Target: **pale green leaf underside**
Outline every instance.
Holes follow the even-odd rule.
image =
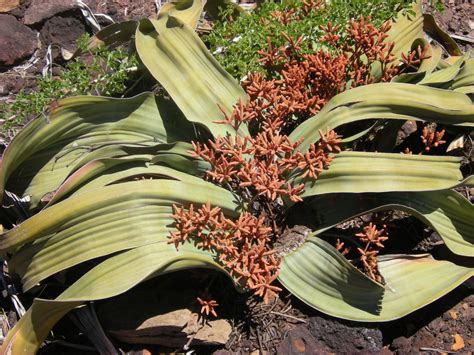
[[[204,5],[202,0],[175,0],[177,1],[165,3],[161,8],[158,15],[158,19],[168,16],[174,17],[178,19],[192,28],[195,29],[197,25],[201,15]]]
[[[297,150],[306,151],[311,143],[316,142],[320,137],[317,129],[326,130],[328,127],[334,129],[342,125],[362,120],[381,119],[416,120],[430,122],[435,122],[457,126],[474,127],[474,106],[467,95],[457,92],[420,85],[401,83],[379,83],[358,87],[339,94],[332,98],[317,115],[300,124],[290,135],[291,141],[303,140]]]
[[[344,151],[336,154],[328,169],[323,171],[315,182],[310,180],[306,181],[305,189],[301,197],[307,197],[320,194],[335,193],[387,192],[392,191],[426,191],[450,188],[458,184],[462,179],[462,175],[459,169],[460,165],[460,159],[456,157],[425,156],[388,153],[377,153]],[[300,179],[296,177],[295,182],[299,183]]]
[[[389,30],[386,42],[393,42],[394,44],[393,53],[397,59],[401,58],[401,54],[407,52],[415,39],[424,37],[423,28],[423,18],[421,5],[421,1],[415,1],[412,6],[412,10],[415,14],[408,14],[399,13],[396,18],[392,22],[391,29]]]
[[[224,118],[219,106],[230,113],[234,104],[236,104],[239,98],[246,100],[245,93],[238,83],[228,74],[212,56],[199,38],[190,27],[172,17],[165,16],[159,20],[142,20],[137,30],[136,37],[136,45],[139,56],[152,75],[165,89],[184,114],[188,120],[202,124],[207,127],[214,136],[225,136],[227,132],[235,133],[230,126],[214,122]],[[239,133],[247,134],[246,128],[242,125]]]
[[[350,264],[347,260],[328,243],[316,237],[310,237],[300,248],[285,257],[280,266],[279,280],[290,292],[307,304],[323,312],[339,318],[359,321],[376,322],[393,320],[401,317],[432,302],[450,291],[474,274],[472,269],[456,265],[446,261],[437,261],[426,255],[409,256],[403,255],[388,255],[379,258],[379,270],[387,284],[383,287],[375,283]]]
[[[213,184],[202,181],[199,184],[172,180],[141,180],[107,186],[99,189],[95,189],[79,194],[45,209],[33,216],[16,227],[2,234],[0,241],[0,252],[4,252],[29,241],[40,238],[57,231],[60,226],[64,230],[70,223],[74,224],[83,221],[87,222],[94,210],[105,208],[114,209],[113,203],[129,201],[131,207],[135,203],[143,203],[155,199],[163,199],[173,202],[185,204],[191,202],[201,204],[211,201],[222,208],[224,212],[232,215],[236,213],[237,203],[232,193]]]
[[[458,90],[466,87],[470,87],[474,86],[474,52],[471,52],[471,58],[467,60],[462,68],[459,73],[454,80],[450,88],[454,90]]]
[[[146,180],[123,183],[95,189],[76,195],[45,209],[13,229],[2,235],[0,244],[2,252],[18,245],[29,242],[18,249],[10,260],[12,270],[22,278],[23,287],[26,291],[47,277],[85,261],[120,251],[158,242],[166,242],[173,225],[172,212],[172,205],[193,203],[198,205],[208,202],[221,208],[227,215],[235,216],[238,206],[230,192],[194,177],[189,177],[185,182],[169,180]]]
[[[474,206],[458,193],[450,190],[423,192],[405,192],[370,194],[334,194],[317,196],[305,202],[305,207],[310,210],[306,213],[312,216],[317,229],[315,233],[320,233],[342,222],[366,213],[387,210],[401,210],[413,215],[434,229],[441,237],[452,252],[459,255],[474,257],[474,249]]]
[[[461,68],[467,58],[467,54],[465,56],[458,58],[456,62],[448,67],[440,70],[435,71],[425,76],[424,79],[417,83],[420,85],[425,85],[439,87],[448,85],[460,74]]]
[[[400,60],[402,53],[407,53],[415,40],[424,36],[423,31],[423,18],[421,6],[421,3],[414,3],[412,7],[414,14],[405,14],[401,11],[393,21],[392,20],[391,28],[388,33],[388,38],[384,39],[386,43],[395,43],[392,52],[396,61]],[[372,68],[372,74],[378,79],[381,75],[381,70],[380,65],[377,65]]]
[[[34,208],[44,195],[55,190],[72,171],[90,161],[99,158],[125,155],[124,147],[143,147],[180,140],[190,140],[194,135],[193,125],[186,121],[175,105],[170,101],[146,93],[129,99],[118,99],[101,97],[83,96],[65,99],[59,102],[59,107],[51,114],[49,124],[43,117],[33,121],[18,134],[7,149],[2,163],[1,176],[2,187],[22,196],[31,196],[31,203]]]
[[[147,156],[132,156],[125,158],[111,158],[94,160],[86,164],[69,176],[54,194],[48,205],[51,205],[67,197],[96,188],[101,187],[124,180],[159,178],[171,179],[194,183],[198,184],[202,182],[206,184],[203,180],[194,176],[199,170],[204,170],[204,166],[200,161],[187,158],[179,154],[164,153],[156,156],[151,155]],[[152,160],[158,160],[159,164],[171,165],[175,165],[181,170],[177,170],[170,167],[151,163]],[[171,158],[176,158],[174,159],[171,163]]]

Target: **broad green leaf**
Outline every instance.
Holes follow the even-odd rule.
[[[472,217],[474,213],[474,206],[458,193],[450,190],[423,192],[404,192],[361,194],[350,194],[352,193],[320,195],[305,201],[305,206],[308,210],[305,215],[311,215],[317,229],[315,233],[320,233],[332,227],[345,221],[367,213],[388,210],[400,210],[408,213],[416,217],[435,230],[441,237],[452,252],[459,255],[474,257],[474,221]]]
[[[127,147],[142,147],[153,146],[159,143],[168,143],[180,140],[190,140],[196,136],[193,125],[185,120],[181,113],[171,101],[147,93],[128,99],[121,99],[87,96],[80,96],[61,100],[48,119],[40,117],[30,123],[16,136],[5,152],[0,174],[0,188],[2,192],[5,188],[21,196],[31,196],[31,207],[36,207],[43,196],[55,190],[72,171],[90,161],[99,158],[120,156]]]
[[[144,176],[159,178],[172,179],[199,184],[202,180],[193,176],[200,171],[205,171],[207,166],[204,162],[186,157],[172,152],[172,150],[166,150],[158,155],[140,156],[132,156],[121,158],[110,158],[94,160],[84,165],[69,176],[60,187],[56,190],[48,204],[49,205],[72,195],[95,188],[105,186],[122,180],[138,178]],[[170,166],[175,165],[179,170],[164,166],[166,165]],[[155,162],[163,165],[156,165]]]
[[[306,151],[311,143],[316,142],[320,137],[317,129],[325,130],[329,127],[334,129],[342,125],[358,121],[372,119],[389,119],[426,121],[458,126],[474,127],[474,105],[468,96],[457,92],[420,85],[415,85],[403,83],[378,83],[355,88],[337,95],[330,100],[318,114],[299,125],[290,135],[291,141],[303,140],[297,150]]]
[[[110,25],[102,29],[89,39],[87,49],[90,50],[94,48],[99,48],[104,46],[108,46],[112,45],[117,46],[131,40],[131,39],[135,33],[138,23],[137,21],[123,21],[125,22],[115,23]]]
[[[146,180],[127,182],[90,190],[76,195],[43,210],[18,226],[1,235],[0,252],[4,252],[16,246],[26,243],[14,253],[9,262],[12,270],[22,278],[23,287],[26,291],[45,278],[82,262],[123,250],[159,242],[166,242],[173,223],[171,216],[173,204],[186,204],[193,203],[198,205],[209,202],[214,206],[220,207],[229,216],[235,216],[238,207],[231,192],[189,175],[185,182],[169,180]]]
[[[311,180],[305,182],[305,188],[302,197],[331,193],[346,193],[405,191],[425,191],[447,189],[459,184],[462,179],[462,175],[460,171],[460,158],[454,157],[427,156],[387,153],[355,152],[346,151],[336,154],[328,169],[323,171],[315,182]],[[295,177],[295,183],[300,183],[302,179]]]
[[[466,179],[463,183],[463,185],[471,187],[474,187],[474,175],[470,175],[470,176],[466,178]]]
[[[212,0],[206,2],[204,9],[206,11],[206,15],[210,16],[211,19],[215,20],[219,19],[220,21],[224,21],[228,20],[221,16],[221,11],[227,7],[232,7],[233,13],[232,11],[232,16],[234,19],[238,16],[242,15],[247,16],[249,15],[242,7],[235,3],[231,0]]]
[[[439,43],[446,49],[449,54],[453,56],[457,56],[462,55],[462,53],[457,44],[451,36],[442,30],[437,24],[434,18],[431,14],[423,14],[423,30],[432,38]]]
[[[187,156],[172,151],[168,152],[162,152],[154,157],[151,162],[155,164],[165,165],[177,170],[184,172],[191,175],[196,176],[203,177],[205,172],[209,170],[211,166],[207,161],[201,160],[192,159]]]
[[[190,27],[172,17],[165,16],[158,20],[141,20],[136,35],[136,47],[142,61],[154,77],[165,89],[184,114],[188,120],[199,123],[207,127],[214,136],[224,136],[227,132],[236,133],[229,125],[215,123],[224,118],[219,106],[229,114],[239,99],[247,100],[243,90],[239,85],[220,65],[212,56],[199,38]],[[242,126],[238,133],[246,135],[247,130]]]
[[[458,88],[454,89],[455,92],[457,92],[465,94],[473,94],[474,92],[474,85],[472,86],[465,86]]]
[[[385,286],[379,285],[368,278],[348,262],[334,247],[317,237],[311,236],[301,247],[284,257],[280,265],[279,280],[290,292],[307,304],[327,314],[340,318],[358,321],[373,322],[389,321],[400,318],[434,301],[452,290],[470,277],[474,275],[474,271],[470,268],[459,266],[450,262],[434,260],[428,255],[407,256],[403,255],[388,255],[379,257],[379,270],[385,281]]]
[[[77,195],[43,210],[14,228],[2,234],[0,241],[0,252],[5,252],[25,243],[48,235],[57,231],[59,227],[66,228],[65,223],[76,223],[87,220],[94,211],[103,208],[107,210],[115,210],[112,201],[125,203],[127,200],[132,206],[134,201],[138,201],[138,206],[154,199],[164,199],[172,203],[185,204],[191,201],[201,204],[211,201],[216,201],[216,205],[221,207],[226,214],[235,215],[237,207],[237,202],[234,195],[230,192],[215,185],[199,180],[199,183],[183,182],[172,180],[142,180],[113,185],[101,188],[100,193],[94,189]],[[75,222],[67,222],[73,220]]]
[[[450,88],[454,90],[457,90],[464,87],[470,87],[474,86],[474,59],[472,56],[471,58],[465,61],[464,65],[457,76],[455,77],[453,82]]]
[[[165,3],[161,8],[158,15],[158,19],[165,17],[174,17],[180,20],[180,21],[194,29],[196,28],[202,12],[205,0],[176,0],[176,1]]]
[[[55,300],[36,299],[31,307],[8,334],[2,346],[2,354],[15,354],[20,353],[31,354],[35,353],[54,325],[67,313],[74,308],[88,301],[110,298],[125,292],[146,279],[167,273],[184,269],[201,267],[212,268],[222,271],[210,253],[198,250],[190,244],[182,245],[178,252],[173,245],[162,243],[156,243],[131,250],[112,257],[103,262],[88,272],[64,292]]]
[[[421,1],[417,1],[413,4],[411,12],[403,11],[399,12],[396,18],[392,21],[391,28],[388,33],[388,37],[385,42],[390,43],[394,43],[393,52],[395,61],[399,61],[402,53],[407,53],[410,49],[414,41],[418,38],[423,38],[423,19],[421,5]],[[381,69],[379,64],[372,67],[372,74],[378,79],[381,75]]]
[[[425,85],[439,87],[443,86],[447,86],[457,77],[459,72],[467,57],[468,56],[464,56],[459,58],[456,62],[447,68],[435,71],[425,76],[424,79],[417,83],[420,85]]]
[[[411,12],[402,10],[392,22],[392,26],[388,33],[387,42],[394,42],[394,47],[393,52],[397,59],[401,58],[401,54],[407,52],[415,39],[424,37],[423,30],[423,18],[421,5],[421,1],[419,1],[414,2],[412,6]]]

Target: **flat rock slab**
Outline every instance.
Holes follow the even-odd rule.
[[[24,24],[29,25],[35,24],[43,21],[59,13],[70,10],[74,7],[74,0],[32,0],[30,5],[25,12],[24,17]]]
[[[42,22],[45,20],[63,12],[68,11],[76,7],[74,4],[74,0],[32,0],[30,6],[26,9],[23,20],[26,25],[30,25]],[[84,2],[93,10],[96,6],[95,0],[85,0]]]
[[[6,67],[11,66],[20,62],[33,54],[38,45],[36,33],[26,26],[17,21],[17,19],[13,16],[4,14],[0,14],[0,66]]]
[[[176,290],[165,288],[157,291],[147,290],[133,290],[103,304],[97,308],[98,317],[105,331],[116,339],[129,344],[150,344],[181,348],[189,342],[192,346],[200,345],[209,346],[222,346],[227,342],[232,331],[230,323],[224,319],[211,319],[203,323],[199,316],[192,308],[196,306],[194,290],[182,289]]]
[[[0,0],[0,13],[7,12],[12,10],[19,6],[19,0]]]
[[[108,332],[115,338],[123,342],[131,344],[152,344],[161,345],[169,347],[182,347],[191,340],[190,345],[203,345],[207,346],[216,345],[224,345],[229,338],[232,328],[228,321],[222,319],[210,320],[203,324],[198,321],[199,315],[187,309],[178,310],[154,316],[147,319],[135,329],[117,330],[109,330]]]

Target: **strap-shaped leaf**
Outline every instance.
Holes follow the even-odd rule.
[[[197,25],[201,15],[205,1],[201,0],[175,0],[177,1],[167,3],[162,6],[159,12],[158,19],[169,16],[174,17],[178,19],[182,22],[194,29],[195,29]]]
[[[33,121],[16,136],[5,152],[0,174],[0,186],[1,192],[6,188],[20,196],[31,195],[31,206],[35,208],[44,195],[55,190],[75,168],[95,159],[123,155],[124,146],[141,147],[152,146],[158,143],[168,143],[178,140],[189,140],[196,136],[193,125],[185,120],[178,108],[171,101],[146,93],[129,99],[121,99],[87,96],[73,97],[60,101],[49,117],[49,122],[42,116]]]
[[[379,257],[379,270],[386,283],[384,287],[372,281],[353,266],[331,245],[317,237],[312,236],[299,248],[282,259],[280,266],[279,280],[290,292],[307,304],[325,313],[340,318],[358,321],[375,322],[395,320],[434,301],[450,291],[473,275],[474,271],[470,268],[459,266],[450,262],[434,260],[428,255],[407,256],[403,255],[390,255]]]
[[[317,228],[316,233],[320,233],[342,222],[367,213],[386,210],[401,210],[413,215],[434,229],[441,237],[452,252],[459,255],[474,257],[474,251],[474,206],[458,193],[450,190],[423,192],[405,192],[370,194],[334,194],[317,196],[305,202],[305,207],[310,209],[306,214],[312,216]]]
[[[10,261],[12,269],[22,277],[23,287],[26,291],[50,275],[90,259],[143,245],[166,241],[173,224],[172,213],[172,204],[202,204],[208,202],[221,208],[227,215],[235,216],[238,206],[234,201],[234,196],[228,191],[189,175],[186,182],[167,180],[145,180],[118,184],[95,189],[76,195],[45,209],[13,229],[1,235],[0,246],[2,252],[30,241],[15,252]]]
[[[210,1],[207,1],[205,5],[204,9],[209,17],[213,20],[218,19],[222,21],[228,20],[222,16],[221,11],[225,9],[232,8],[232,13],[231,15],[234,19],[241,15],[246,16],[250,15],[240,6],[236,3],[231,0],[214,0]]]
[[[449,54],[453,56],[457,56],[462,55],[461,51],[455,40],[440,28],[431,14],[423,14],[423,30],[432,38],[442,45],[446,49]]]
[[[162,243],[157,243],[134,249],[112,257],[92,269],[71,286],[55,300],[36,299],[31,307],[15,326],[8,334],[2,346],[2,354],[15,354],[20,353],[31,354],[35,353],[52,328],[66,313],[85,302],[113,297],[125,292],[146,279],[163,274],[184,269],[201,267],[212,268],[222,271],[214,260],[212,254],[198,250],[189,244],[181,246],[178,252],[173,245]]]
[[[143,177],[173,179],[197,184],[203,181],[189,173],[190,171],[195,173],[200,170],[205,170],[201,161],[188,159],[178,154],[169,154],[164,153],[154,157],[152,156],[148,158],[142,157],[110,158],[94,160],[86,164],[69,176],[53,195],[48,204],[48,206],[73,195],[96,188],[105,186],[123,180]],[[153,159],[167,165],[179,165],[185,172],[162,165],[157,165],[150,162]],[[178,160],[170,164],[170,157],[177,157]],[[161,155],[165,155],[167,159],[161,159]]]
[[[418,47],[425,48],[424,52],[427,56],[421,62],[417,71],[408,73],[403,73],[396,76],[391,80],[392,82],[417,83],[423,79],[427,75],[433,72],[437,67],[441,60],[442,52],[442,48],[439,46],[434,46],[430,45],[426,39],[422,38],[417,38],[412,44],[411,49],[412,51],[417,50]]]
[[[449,86],[453,80],[457,77],[461,69],[467,58],[467,54],[465,56],[458,58],[456,62],[450,66],[441,70],[435,71],[424,77],[424,79],[417,83],[420,85],[426,85],[438,87],[444,86]]]
[[[173,17],[164,16],[159,20],[142,20],[137,30],[136,37],[136,45],[140,58],[153,76],[165,89],[182,111],[188,120],[200,123],[207,127],[214,136],[224,136],[227,132],[234,133],[233,129],[227,125],[214,122],[224,118],[219,106],[228,113],[232,112],[232,107],[240,99],[246,100],[246,95],[240,86],[220,65],[213,57],[199,38],[190,27]],[[247,133],[246,129],[243,124],[239,131],[242,135]]]
[[[459,89],[465,87],[470,87],[474,86],[474,56],[473,58],[471,54],[471,58],[465,61],[464,65],[454,80],[451,86],[451,89],[456,90],[454,89]]]
[[[0,240],[0,252],[4,252],[30,241],[46,236],[57,231],[59,227],[66,228],[65,223],[75,223],[89,219],[94,210],[103,209],[114,209],[113,202],[138,201],[143,204],[156,198],[168,200],[173,203],[184,204],[193,201],[202,205],[208,201],[215,201],[215,205],[220,206],[226,214],[235,215],[237,207],[237,201],[232,193],[215,185],[203,181],[198,184],[194,183],[187,183],[171,180],[146,180],[142,181],[135,181],[108,186],[101,189],[99,194],[95,189],[77,195],[43,210],[14,228],[2,234]]]
[[[328,127],[333,128],[352,122],[370,119],[391,119],[429,121],[458,126],[474,127],[474,105],[468,96],[461,93],[426,86],[401,83],[378,83],[352,89],[337,95],[330,100],[318,114],[299,125],[290,135],[291,141],[303,140],[298,149],[305,152],[311,144],[320,138],[318,129],[324,130]]]
[[[90,38],[88,42],[87,49],[90,50],[94,48],[98,48],[111,45],[117,46],[131,40],[135,32],[138,25],[138,21],[123,21],[125,22],[115,23],[111,24],[105,27]]]
[[[390,43],[394,43],[394,47],[392,52],[396,61],[400,60],[402,53],[407,53],[410,49],[413,42],[419,38],[423,38],[423,18],[421,6],[421,1],[416,1],[412,6],[411,11],[404,11],[402,10],[392,22],[391,27],[388,33],[388,37],[385,42]],[[381,69],[379,64],[372,67],[372,74],[378,79],[381,75]]]
[[[315,182],[311,180],[307,181],[302,197],[331,193],[345,193],[404,191],[425,191],[447,189],[459,184],[462,179],[462,175],[459,169],[460,165],[460,157],[449,157],[427,156],[387,153],[355,152],[345,151],[334,155],[334,158],[328,169],[323,171]],[[301,178],[296,178],[294,182],[299,183]]]

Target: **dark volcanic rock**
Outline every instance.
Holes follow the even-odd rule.
[[[24,80],[20,75],[16,76],[13,76],[0,74],[0,96],[7,96],[11,94],[12,93],[18,93],[24,85]]]
[[[58,47],[64,48],[70,51],[74,51],[76,47],[76,41],[86,30],[85,24],[79,19],[75,17],[70,17],[56,16],[47,20],[41,30],[40,35],[42,41],[46,46],[50,44],[56,45],[52,56],[55,57],[59,54]]]
[[[24,23],[28,25],[39,23],[58,14],[72,9],[76,7],[74,4],[74,0],[31,0],[31,4],[26,10],[24,14]],[[95,8],[95,0],[84,1],[87,5],[93,9]]]
[[[312,317],[310,320],[310,331],[317,341],[323,343],[326,347],[330,348],[332,352],[341,353],[372,353],[381,352],[383,345],[383,339],[381,331],[376,328],[366,328],[362,326],[351,326],[329,319],[325,319],[321,317]]]
[[[324,346],[321,342],[317,341],[313,335],[309,332],[307,328],[303,326],[300,326],[295,329],[291,330],[280,344],[277,351],[277,354],[286,355],[297,355],[302,354],[306,355],[315,354],[327,354],[331,353],[331,349]]]
[[[59,13],[72,9],[74,6],[74,0],[32,0],[30,6],[26,10],[24,16],[24,24],[30,25],[41,22]]]
[[[15,17],[10,15],[0,14],[0,66],[11,66],[19,62],[25,58],[31,56],[37,47],[37,40],[35,32],[17,21]]]

